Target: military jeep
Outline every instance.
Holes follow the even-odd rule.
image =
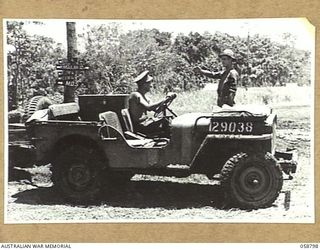
[[[96,199],[104,185],[113,185],[129,181],[134,174],[144,174],[166,176],[186,177],[192,174],[204,174],[210,179],[219,179],[226,201],[234,206],[242,208],[258,208],[270,206],[277,198],[282,188],[284,178],[283,174],[287,175],[288,179],[292,179],[292,173],[296,172],[297,163],[292,152],[276,152],[275,147],[277,116],[268,108],[245,107],[221,108],[211,113],[188,113],[177,117],[169,107],[171,100],[164,103],[161,109],[156,111],[171,120],[170,137],[155,137],[149,138],[134,131],[127,107],[128,95],[81,95],[75,103],[58,104],[52,105],[47,109],[36,111],[25,124],[30,139],[35,148],[37,164],[52,164],[52,177],[54,185],[66,198],[75,202],[81,202]]]

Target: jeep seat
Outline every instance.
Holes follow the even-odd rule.
[[[121,112],[126,131],[124,132],[126,137],[129,139],[143,139],[147,136],[140,133],[135,133],[129,111],[128,109],[122,109]]]
[[[134,131],[133,126],[133,124],[131,118],[130,113],[128,109],[122,109],[121,112],[124,124],[127,131],[125,131],[126,136],[130,138],[142,139],[145,138],[151,138],[144,134]],[[168,144],[169,140],[168,138],[163,138],[153,137],[150,139],[152,139],[157,142],[158,145],[164,145]]]
[[[128,109],[122,109],[121,112],[124,122],[125,126],[127,131],[134,132],[133,127],[133,126],[130,114]]]
[[[108,111],[99,114],[99,120],[110,126],[111,126],[117,130],[121,135],[123,135],[123,131],[120,122],[116,113],[112,111]]]
[[[124,140],[127,142],[129,146],[136,147],[151,147],[155,145],[155,141],[151,139],[147,139],[139,136],[137,135],[135,139],[133,135],[130,140],[125,138],[125,134],[122,129],[121,124],[118,117],[116,113],[112,111],[105,111],[107,112],[100,113],[99,116],[100,121],[101,121],[117,130]]]

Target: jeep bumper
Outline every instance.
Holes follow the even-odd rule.
[[[291,174],[296,173],[297,167],[297,159],[298,157],[296,151],[292,151],[282,152],[276,151],[274,156],[277,160],[277,161],[280,166],[282,171],[289,176],[289,180],[292,180],[293,178]]]

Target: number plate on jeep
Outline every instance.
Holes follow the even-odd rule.
[[[221,121],[211,120],[209,128],[209,131],[213,133],[232,133],[239,134],[244,133],[244,134],[248,133],[252,133],[253,129],[254,131],[254,126],[253,122],[245,121]]]

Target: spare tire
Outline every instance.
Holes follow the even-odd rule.
[[[29,101],[26,107],[25,114],[25,120],[26,120],[33,115],[35,111],[45,109],[54,103],[47,97],[43,96],[33,96]]]

